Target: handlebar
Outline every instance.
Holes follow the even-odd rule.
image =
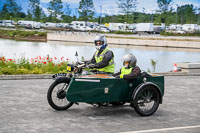
[[[78,68],[82,68],[86,66],[86,64],[82,64],[77,66]]]

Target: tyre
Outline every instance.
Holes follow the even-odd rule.
[[[137,113],[142,116],[149,116],[155,113],[159,106],[159,102],[160,98],[159,93],[156,87],[151,85],[147,85],[140,88],[140,89],[134,96],[133,102],[134,104],[134,108]]]
[[[55,81],[50,87],[47,93],[47,99],[50,106],[54,109],[59,111],[62,110],[66,110],[72,106],[73,104],[73,102],[69,102],[66,97],[66,94],[68,86],[70,82],[70,79],[64,79],[66,80],[62,80],[58,82],[59,81]]]

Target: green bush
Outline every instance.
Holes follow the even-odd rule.
[[[42,65],[41,67],[41,71],[44,73],[56,73],[54,72],[58,71],[57,67],[55,67],[53,63],[49,63],[45,65]]]
[[[42,37],[46,37],[47,35],[47,33],[45,32],[38,32],[38,34],[37,32],[38,36]]]
[[[1,70],[2,74],[7,75],[12,75],[16,74],[16,69],[12,68],[4,67],[6,68],[1,68]]]
[[[123,31],[116,31],[112,33],[119,34],[135,34],[133,32]]]
[[[0,57],[0,75],[4,75],[25,74],[48,74],[59,73],[63,72],[67,73],[66,67],[68,62],[62,62],[59,64],[55,64],[49,60],[50,57],[48,55],[48,59],[44,57],[43,62],[40,58],[40,63],[38,62],[31,63],[28,61],[30,60],[25,58],[17,59],[17,61],[16,61],[12,59],[7,59],[4,57]],[[32,60],[31,62],[33,62]]]
[[[28,70],[24,68],[20,69],[18,69],[16,70],[16,74],[30,74],[29,70]]]
[[[8,63],[7,61],[6,66],[3,67],[6,67],[16,69],[17,69],[17,64],[11,61],[9,62]]]
[[[163,31],[159,33],[161,34],[159,35],[170,36],[200,36],[200,31],[197,31],[193,33],[188,33],[182,34],[172,33]]]
[[[4,74],[3,73],[0,68],[0,75]]]
[[[34,67],[30,64],[28,59],[22,58],[18,60],[19,64],[18,62],[18,68],[25,68],[29,70],[32,70],[33,68]]]
[[[0,68],[7,66],[6,65],[6,63],[2,61],[0,61]]]
[[[36,67],[36,68],[33,69],[31,73],[34,74],[41,74],[44,73],[40,70],[42,69],[40,69]]]
[[[37,35],[41,37],[46,37],[47,35],[47,33],[45,32],[32,31],[28,31],[14,30],[0,30],[0,35],[2,35],[11,37],[15,37],[19,38],[36,36]]]

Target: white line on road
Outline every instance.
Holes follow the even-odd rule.
[[[175,130],[186,129],[199,128],[200,128],[200,125],[195,125],[197,126],[188,126],[180,127],[166,128],[159,129],[145,130],[136,131],[124,132],[120,132],[123,133],[144,133],[157,132],[166,131]]]

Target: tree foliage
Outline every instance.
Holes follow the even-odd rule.
[[[70,16],[72,11],[71,7],[70,9],[70,4],[66,3],[66,5],[64,9],[64,15],[62,15],[63,22],[68,23],[72,22],[73,18]]]
[[[179,6],[177,9],[177,15],[178,15],[177,17],[178,23],[182,24],[187,23],[196,23],[194,22],[199,20],[198,19],[197,15],[195,15],[195,9],[193,5],[190,5],[186,4],[188,5]]]
[[[63,6],[62,0],[51,0],[49,3],[48,11],[50,12],[49,18],[51,18],[50,22],[51,21],[56,21],[56,23],[59,16],[60,18],[63,14],[63,10],[62,12]]]
[[[129,22],[129,18],[131,17],[129,17],[132,12],[133,16],[136,17],[137,14],[135,13],[136,11],[137,4],[137,0],[118,0],[117,4],[119,9],[122,11],[120,12],[126,15],[126,22]],[[135,19],[134,17],[134,21]]]
[[[157,0],[158,7],[159,7],[161,12],[164,13],[169,11],[169,8],[172,2],[172,0]]]
[[[70,4],[66,3],[66,6],[64,10],[65,10],[64,14],[67,16],[70,16],[72,11],[70,7]]]
[[[23,11],[22,13],[19,4],[18,6],[16,0],[5,0],[5,3],[1,4],[2,6],[0,13],[0,20],[10,20],[8,19],[17,20],[30,20],[44,22],[61,22],[70,23],[71,21],[78,20],[97,22],[99,21],[99,17],[94,17],[94,4],[92,0],[80,0],[78,9],[74,9],[73,15],[69,4],[66,2],[63,10],[63,4],[61,0],[50,0],[48,9],[50,12],[50,14],[45,14],[43,10],[40,10],[41,6],[40,4],[40,0],[28,0],[34,3],[29,5],[30,8],[26,11],[26,15]],[[143,7],[143,12],[136,12],[136,8],[137,0],[118,0],[118,4],[121,2],[133,3],[131,5],[127,4],[128,8],[123,9],[122,7],[127,7],[121,5],[121,14],[115,15],[110,15],[106,14],[102,15],[101,19],[101,23],[111,23],[109,22],[118,23],[146,23],[151,22],[155,24],[159,24],[164,22],[167,25],[174,23],[181,24],[190,24],[188,23],[196,24],[200,24],[200,7],[196,7],[191,4],[182,5],[177,8],[172,10],[171,6],[172,0],[157,0],[159,6],[160,12],[149,13],[145,13],[145,9]],[[79,16],[76,14],[79,10]],[[33,5],[32,9],[30,5]],[[133,6],[133,8],[129,7]],[[57,19],[60,18],[60,20]]]
[[[18,5],[15,0],[6,0],[5,4],[4,4],[1,12],[2,16],[0,17],[5,17],[6,19],[10,19],[10,17],[18,17],[17,14],[17,13],[21,11],[21,7],[19,6]]]
[[[88,21],[89,19],[93,18],[94,14],[94,5],[92,0],[81,0],[79,3],[79,10],[80,20]]]
[[[162,23],[166,23],[166,22],[168,18],[169,12],[173,11],[172,10],[172,8],[170,8],[172,1],[173,0],[157,0],[158,8],[159,6],[161,14],[160,18],[160,22]]]
[[[30,10],[29,9],[30,12],[28,13],[31,13],[31,17],[37,21],[41,21],[40,20],[42,12],[42,8],[40,6],[40,0],[29,0],[29,4]]]

